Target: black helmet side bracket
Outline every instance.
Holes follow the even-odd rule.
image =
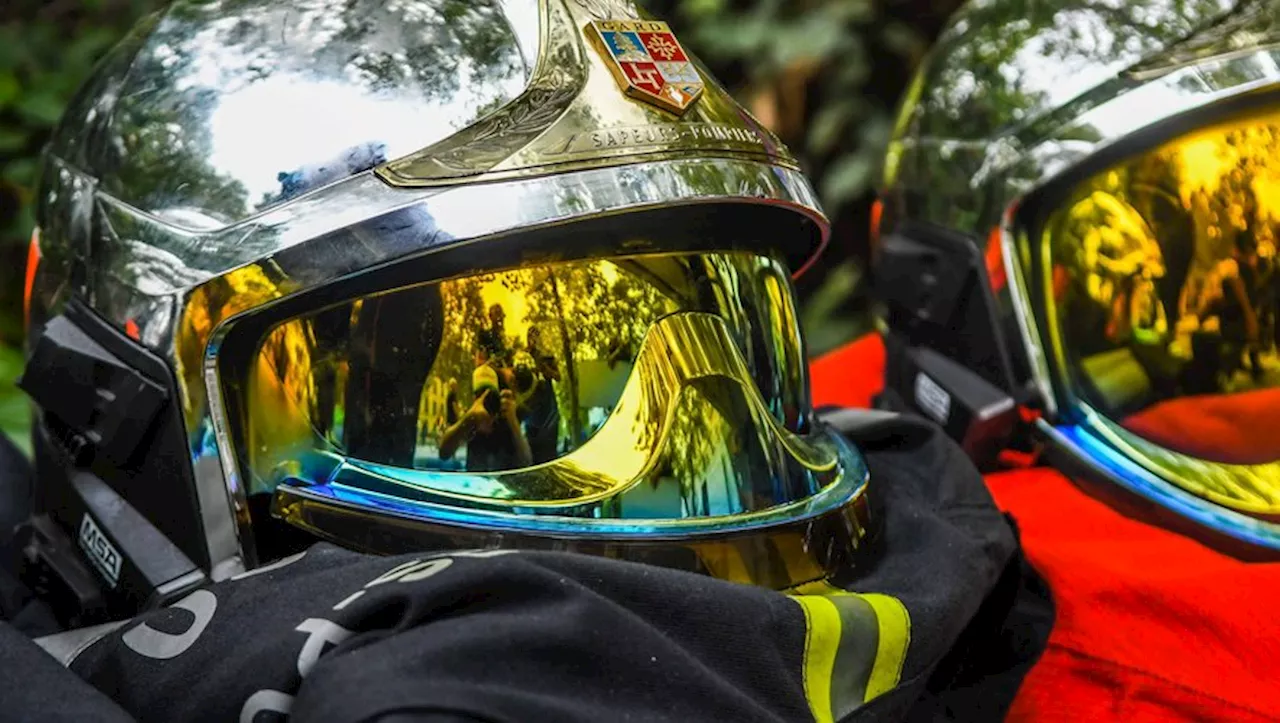
[[[38,476],[34,483],[31,518],[17,529],[15,541],[26,583],[52,604],[63,624],[84,625],[163,605],[207,580],[208,554],[174,382],[165,362],[116,329],[75,299],[60,314],[42,326],[19,384],[40,409],[33,440]]]
[[[993,466],[1000,451],[1010,446],[1018,426],[1020,404],[1027,404],[1032,396],[1021,390],[1000,325],[997,305],[979,244],[969,236],[930,225],[903,222],[878,241],[871,274],[876,296],[884,306],[886,358],[885,390],[877,401],[878,406],[917,413],[941,425],[965,450],[981,469]]]

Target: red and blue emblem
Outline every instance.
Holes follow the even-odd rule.
[[[680,115],[700,97],[705,87],[701,77],[667,24],[659,21],[594,21],[588,26],[589,34],[608,64],[620,87],[629,96]]]

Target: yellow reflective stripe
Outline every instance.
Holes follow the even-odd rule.
[[[875,611],[879,627],[878,645],[874,664],[866,688],[864,700],[868,702],[876,697],[893,689],[899,682],[910,640],[910,619],[909,614],[902,602],[896,598],[882,594],[868,593],[860,595]]]
[[[834,722],[836,714],[843,718],[863,704],[895,688],[900,680],[910,640],[910,616],[902,602],[891,596],[874,593],[849,593],[821,581],[797,586],[791,590],[791,597],[800,605],[805,617],[806,633],[802,675],[806,698],[817,723]]]
[[[831,699],[831,683],[842,627],[839,613],[834,604],[827,598],[818,596],[793,597],[804,612],[806,627],[806,636],[803,660],[803,681],[806,698],[817,723],[833,723]]]

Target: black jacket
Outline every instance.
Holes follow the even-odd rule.
[[[854,595],[811,586],[789,595],[649,566],[562,553],[442,553],[385,558],[365,556],[320,543],[297,558],[197,592],[179,603],[66,645],[66,637],[41,642],[70,665],[70,674],[35,644],[0,623],[0,651],[7,665],[0,682],[0,716],[16,720],[285,720],[289,720],[588,721],[996,720],[1002,716],[1023,674],[1041,650],[1053,617],[1046,593],[1021,561],[1014,529],[995,507],[978,474],[962,452],[929,423],[876,413],[836,412],[829,419],[845,428],[867,456],[879,533],[855,570],[836,582]]]

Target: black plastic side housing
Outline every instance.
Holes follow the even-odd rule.
[[[166,363],[73,300],[64,313],[41,326],[19,384],[40,410],[33,434],[36,474],[30,519],[16,531],[15,548],[20,551],[24,581],[47,597],[65,623],[84,625],[107,618],[126,617],[166,602],[207,581],[208,553],[174,380]]]
[[[57,506],[42,514],[38,514],[17,529],[14,547],[21,552],[21,576],[24,582],[52,606],[63,624],[78,626],[133,616],[139,612],[172,602],[175,598],[207,582],[207,575],[164,535],[106,483],[91,472],[72,468],[68,475],[42,476],[39,486]],[[36,428],[36,445],[40,454],[70,460],[49,437],[45,429]]]
[[[209,568],[208,549],[175,382],[168,364],[97,316],[77,300],[72,300],[61,315],[44,324],[34,342],[32,354],[18,385],[31,396],[41,411],[40,420],[56,449],[70,458],[70,463],[44,454],[37,438],[35,512],[57,516],[65,500],[50,487],[58,484],[55,470],[82,469],[92,472],[149,521],[188,558],[204,569]],[[67,520],[71,532],[79,520]]]
[[[886,236],[882,241],[872,273],[875,292],[887,309],[887,321],[893,334],[903,338],[907,346],[932,348],[978,374],[990,384],[1011,394],[1016,394],[1016,383],[1004,338],[1000,330],[996,301],[992,293],[983,257],[977,243],[965,235],[929,226],[904,225],[900,231]]]
[[[997,308],[979,246],[967,236],[938,228],[906,224],[881,240],[872,274],[876,294],[885,307],[887,324],[885,391],[879,404],[890,408],[915,412],[937,423],[962,446],[980,468],[993,466],[1000,451],[1011,442],[1019,424],[1018,404],[1028,401],[1021,394],[999,323]]]
[[[892,398],[882,402],[883,406],[914,411],[941,426],[948,435],[958,442],[979,469],[988,469],[995,466],[999,453],[1008,446],[1019,424],[1019,410],[1012,397],[954,361],[931,349],[919,347],[901,347],[901,341],[890,337],[887,341],[887,356],[895,362],[886,367],[886,389]]]

